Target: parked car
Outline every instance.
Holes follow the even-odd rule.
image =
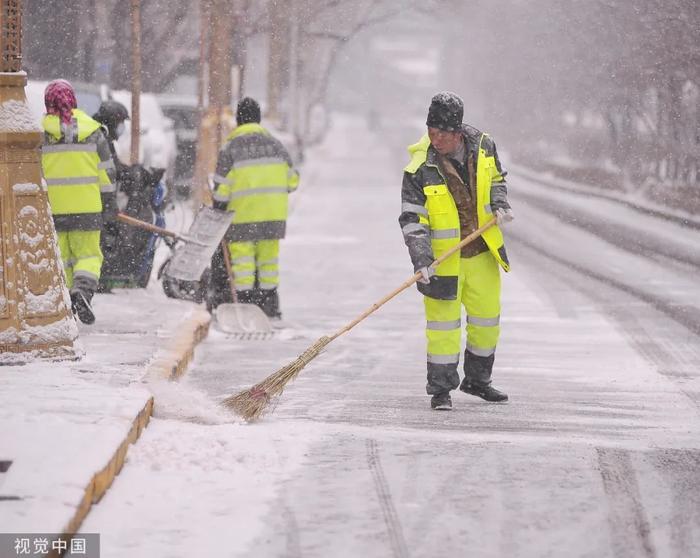
[[[193,96],[158,95],[157,99],[165,115],[173,121],[177,147],[177,157],[175,163],[174,178],[173,182],[176,194],[181,197],[185,198],[189,197],[196,156],[199,116],[197,108],[197,99]]]
[[[166,117],[159,105],[154,94],[148,93],[142,93],[140,97],[140,127],[139,162],[146,167],[166,169],[164,178],[168,187],[172,189],[177,153],[177,145],[173,122],[170,118]],[[115,147],[118,155],[123,162],[130,162],[131,138],[131,119],[125,122],[125,131],[116,143]],[[125,105],[131,117],[131,93],[123,90],[113,90],[110,97]]]

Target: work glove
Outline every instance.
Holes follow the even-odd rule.
[[[417,271],[421,274],[417,280],[417,282],[424,284],[430,284],[430,279],[435,273],[435,271],[431,264],[431,266],[422,267]]]
[[[512,221],[513,221],[514,217],[512,209],[508,208],[506,209],[502,208],[498,208],[495,212],[496,221],[498,226],[501,226]]]

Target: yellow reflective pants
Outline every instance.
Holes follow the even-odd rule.
[[[100,230],[89,231],[75,230],[73,231],[57,231],[58,245],[66,276],[67,285],[70,290],[82,290],[91,294],[96,291],[103,260],[103,255],[100,248]]]
[[[269,290],[277,288],[279,284],[279,239],[244,242],[233,242],[228,244],[235,287],[238,292],[256,288],[256,279],[258,289]]]
[[[434,394],[454,389],[460,384],[457,369],[461,352],[462,306],[466,309],[466,330],[467,336],[465,370],[465,376],[478,383],[489,384],[493,359],[499,335],[500,303],[500,271],[498,263],[490,252],[485,252],[473,257],[460,259],[457,300],[439,300],[424,296],[426,324],[428,381],[427,393]]]

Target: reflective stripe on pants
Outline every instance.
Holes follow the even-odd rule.
[[[65,273],[68,288],[73,287],[75,277],[81,277],[80,283],[93,292],[97,289],[97,285],[100,275],[103,257],[100,247],[100,230],[86,231],[73,230],[75,231],[57,231],[59,249]]]
[[[246,290],[253,289],[256,285],[260,288],[269,290],[277,287],[279,283],[279,267],[278,263],[279,249],[279,239],[245,242],[229,242],[229,251],[236,290]]]
[[[431,382],[438,383],[444,388],[455,382],[441,382],[439,377],[453,370],[456,371],[460,352],[461,334],[460,319],[463,305],[467,314],[467,349],[479,356],[488,356],[494,354],[500,331],[499,323],[500,309],[500,271],[497,261],[488,251],[473,257],[460,259],[460,267],[457,296],[456,300],[439,300],[424,296],[426,320],[427,355],[429,391]],[[442,365],[439,369],[435,364]]]

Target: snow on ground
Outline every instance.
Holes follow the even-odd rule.
[[[516,221],[506,232],[514,271],[504,278],[502,333],[493,382],[512,396],[509,405],[490,405],[456,391],[452,413],[432,412],[425,391],[423,314],[421,298],[412,288],[335,342],[305,368],[264,420],[250,426],[222,413],[214,403],[262,379],[296,357],[320,336],[334,332],[409,277],[412,269],[398,227],[401,169],[406,161],[400,148],[418,138],[370,135],[362,123],[338,116],[327,141],[309,152],[281,253],[283,329],[272,341],[239,341],[214,330],[200,348],[188,378],[177,387],[164,385],[154,419],[112,489],[84,523],[84,532],[102,532],[102,556],[334,556],[596,556],[691,556],[700,553],[700,492],[696,477],[700,459],[697,385],[700,356],[696,335],[634,294],[573,270],[564,258],[550,259],[548,252],[590,265],[602,276],[614,275],[647,290],[657,276],[674,303],[695,293],[684,271],[676,285],[660,259],[656,265],[573,224],[560,221],[527,196],[517,197],[518,176],[511,181]],[[657,240],[675,247],[670,230]],[[602,218],[609,209],[599,205],[590,210]],[[667,225],[656,222],[643,226],[654,230]],[[628,215],[628,225],[637,226],[637,217]]]
[[[119,489],[110,494],[91,513],[83,527],[84,532],[101,531],[103,556],[131,555],[136,556],[225,556],[229,550],[249,544],[263,529],[265,512],[279,489],[279,479],[304,464],[308,446],[320,437],[319,428],[311,423],[281,425],[273,430],[263,427],[247,427],[235,424],[204,425],[172,419],[155,418],[129,456],[127,465],[118,479]]]
[[[509,164],[509,171],[517,174],[519,179],[529,179],[544,184],[554,186],[556,190],[563,190],[582,195],[590,200],[592,198],[601,198],[623,203],[651,214],[665,215],[692,223],[697,229],[699,222],[696,215],[690,212],[674,209],[660,204],[646,198],[641,190],[632,192],[606,191],[603,187],[595,188],[590,185],[584,185],[558,177],[553,172],[537,172],[521,165]]]
[[[97,294],[93,302],[98,321],[92,326],[79,326],[81,343],[86,353],[82,360],[73,362],[35,362],[20,366],[3,366],[0,375],[0,459],[13,461],[2,486],[2,495],[18,498],[0,502],[0,524],[4,532],[61,532],[73,515],[92,476],[106,465],[128,432],[134,419],[152,395],[141,381],[144,368],[156,351],[173,333],[174,325],[182,321],[192,310],[191,304],[167,299],[156,291],[123,290],[110,294]]]

